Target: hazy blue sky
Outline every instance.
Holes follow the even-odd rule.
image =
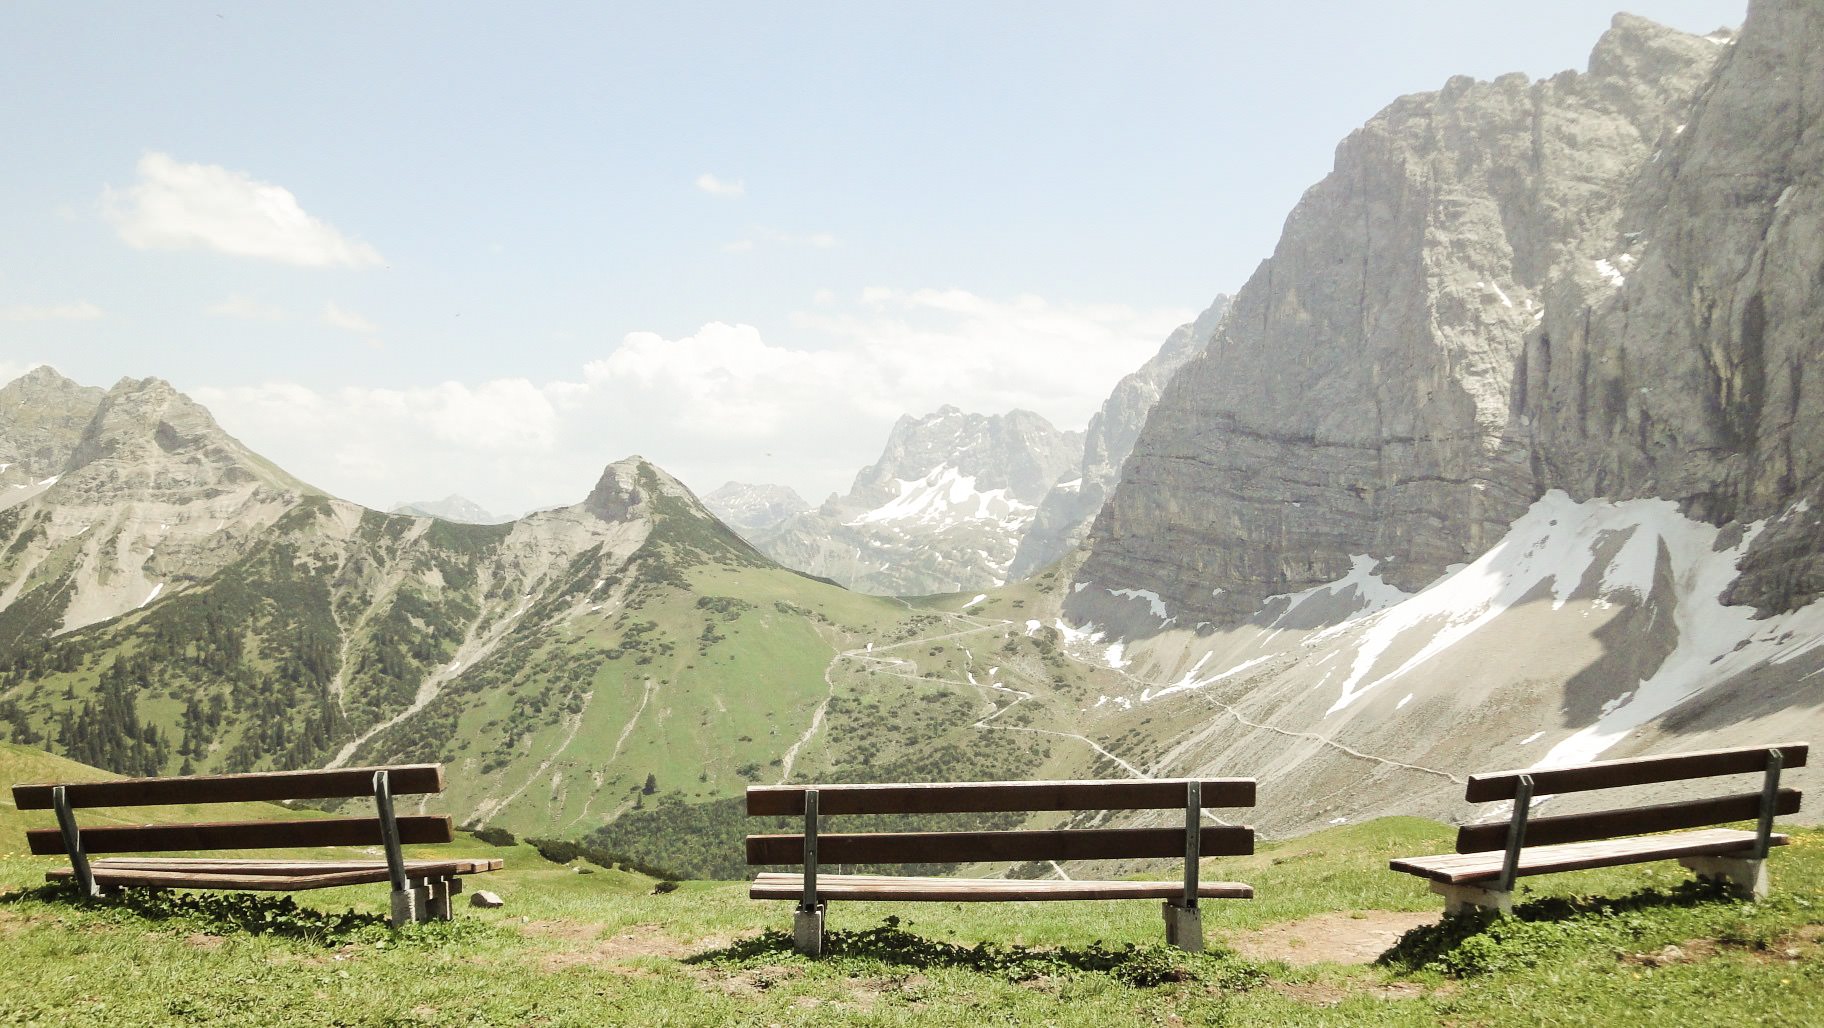
[[[579,500],[605,462],[642,452],[705,492],[729,478],[789,483],[815,502],[876,456],[894,417],[949,403],[989,413],[1023,405],[1077,429],[1111,387],[1217,293],[1236,290],[1272,247],[1292,203],[1329,169],[1335,143],[1399,94],[1437,88],[1450,76],[1581,69],[1613,9],[1587,0],[1403,2],[572,4],[78,4],[15,2],[0,6],[0,132],[0,380],[42,361],[87,384],[156,374],[206,401],[229,430],[307,480],[370,506],[460,492],[503,512]],[[1628,9],[1692,32],[1740,23],[1745,0],[1637,0]]]

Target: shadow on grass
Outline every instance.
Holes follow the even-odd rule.
[[[824,958],[868,960],[903,968],[960,968],[1017,981],[1085,973],[1105,974],[1129,986],[1147,987],[1176,982],[1202,981],[1237,991],[1264,982],[1266,973],[1224,951],[1194,954],[1162,945],[1140,947],[1130,944],[1111,949],[1095,942],[1087,946],[1043,949],[983,942],[967,947],[914,934],[901,928],[898,917],[888,917],[877,927],[859,931],[828,930],[824,934]],[[799,960],[790,934],[775,930],[685,959],[687,964],[742,965]]]
[[[1664,923],[1665,915],[1685,911],[1698,904],[1740,901],[1726,885],[1695,878],[1670,888],[1647,888],[1622,897],[1546,897],[1514,905],[1511,916],[1478,909],[1444,917],[1440,922],[1410,930],[1376,962],[1401,972],[1438,971],[1458,978],[1534,966],[1568,949],[1587,944],[1621,944]]]
[[[132,917],[157,924],[171,924],[211,934],[243,934],[281,937],[331,946],[386,938],[394,933],[386,917],[349,910],[335,913],[300,907],[292,897],[245,893],[198,893],[126,888],[109,895],[85,900],[75,885],[59,882],[0,895],[0,904],[31,902],[69,905],[110,918]]]

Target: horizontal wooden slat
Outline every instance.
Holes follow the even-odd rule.
[[[1575,843],[1522,850],[1517,874],[1523,876],[1623,865],[1685,856],[1736,855],[1754,845],[1755,833],[1729,829],[1708,829],[1683,834]],[[1454,883],[1479,881],[1497,878],[1502,868],[1503,853],[1470,853],[1400,858],[1389,861],[1389,868],[1436,881]],[[1770,838],[1773,845],[1786,845],[1788,837],[1776,834]]]
[[[1613,838],[1620,836],[1695,828],[1758,818],[1762,795],[1754,793],[1717,798],[1674,802],[1633,808],[1546,817],[1530,817],[1525,825],[1524,845],[1535,846]],[[1459,828],[1456,849],[1460,854],[1505,849],[1510,820],[1484,824],[1466,825]],[[1797,790],[1781,789],[1777,798],[1775,814],[1783,816],[1797,813],[1801,809],[1802,795]]]
[[[980,902],[1136,899],[1181,897],[1182,883],[1155,881],[997,880],[881,876],[819,875],[816,885],[820,900],[859,900],[872,899],[902,901]],[[801,900],[804,893],[800,874],[762,874],[750,886],[750,898],[765,900]],[[1230,882],[1202,882],[1197,890],[1200,898],[1252,899],[1254,891],[1249,884]]]
[[[373,796],[373,775],[381,769],[389,772],[389,790],[395,795],[443,792],[445,784],[443,768],[439,763],[397,766],[159,778],[120,779],[100,782],[24,784],[12,787],[17,809],[52,809],[52,787],[63,784],[71,807],[162,805]]]
[[[98,870],[138,870],[184,872],[199,874],[231,874],[296,875],[386,868],[385,861],[365,860],[352,861],[330,860],[281,860],[135,857],[131,858],[104,858],[92,862],[91,866]],[[500,869],[504,862],[497,858],[425,860],[407,860],[405,864],[408,876],[479,873]]]
[[[211,871],[204,867],[186,868],[177,863],[151,868],[124,866],[139,861],[96,861],[92,868],[96,881],[101,885],[132,887],[214,889],[245,891],[295,891],[384,882],[390,878],[384,862],[341,864],[335,862],[291,864],[291,870],[280,870],[287,865],[245,866],[235,870]],[[487,872],[501,868],[501,860],[475,861],[407,862],[408,877],[444,877]],[[69,868],[46,872],[47,882],[74,877]]]
[[[852,784],[801,786],[750,786],[746,792],[748,815],[802,815],[806,788],[817,788],[821,814],[941,813],[1082,810],[1183,809],[1186,799],[1186,779],[1149,780]],[[1255,803],[1255,780],[1244,778],[1201,779],[1203,807],[1252,807]]]
[[[819,862],[826,864],[851,863],[961,863],[979,861],[1073,860],[1167,857],[1183,857],[1187,833],[1181,828],[977,832],[818,834]],[[803,862],[803,836],[794,834],[747,836],[747,862],[751,865],[794,865]],[[1199,847],[1205,856],[1244,855],[1253,853],[1253,829],[1242,826],[1203,827]]]
[[[1764,771],[1769,749],[1780,749],[1786,769],[1806,766],[1809,744],[1801,742],[1742,748],[1699,751],[1652,757],[1623,759],[1552,768],[1526,769],[1471,775],[1467,782],[1466,799],[1472,803],[1514,799],[1521,774],[1533,777],[1535,795],[1562,793]]]
[[[348,845],[379,845],[382,841],[378,818],[326,818],[306,820],[119,826],[80,829],[82,847],[89,854],[135,852],[264,849]],[[446,843],[454,840],[451,818],[440,815],[409,815],[396,818],[402,843]],[[34,829],[26,832],[31,853],[52,856],[66,852],[58,829]]]

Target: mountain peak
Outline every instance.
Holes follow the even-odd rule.
[[[440,500],[414,501],[395,505],[388,513],[411,516],[430,517],[452,522],[467,524],[495,524],[510,520],[492,513],[466,497],[453,493]]]

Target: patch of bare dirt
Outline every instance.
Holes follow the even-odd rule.
[[[581,966],[599,967],[630,973],[637,970],[626,966],[633,960],[653,957],[678,959],[702,950],[727,946],[728,940],[720,938],[703,939],[687,944],[665,934],[659,926],[650,924],[637,925],[612,935],[603,935],[600,926],[565,922],[528,922],[521,925],[521,930],[532,937],[565,943],[565,947],[542,954],[538,960],[542,969],[549,971]]]
[[[1408,930],[1437,921],[1437,913],[1378,911],[1357,911],[1319,914],[1299,921],[1273,925],[1231,936],[1225,942],[1243,957],[1252,960],[1276,960],[1295,965],[1308,965],[1320,963],[1359,964],[1370,963],[1391,947]]]
[[[1270,986],[1274,991],[1296,1002],[1319,1007],[1334,1006],[1353,996],[1367,995],[1386,1000],[1415,999],[1427,995],[1427,990],[1418,984],[1405,982],[1375,983],[1313,982],[1275,982]]]
[[[709,968],[692,968],[692,974],[729,995],[739,997],[751,997],[766,992],[782,982],[803,974],[804,968],[785,965],[767,965],[732,971]]]
[[[184,941],[188,946],[205,951],[213,951],[219,949],[226,943],[226,939],[222,936],[199,933],[193,933],[185,936]]]
[[[1752,959],[1774,963],[1787,963],[1816,957],[1824,946],[1824,924],[1802,927],[1773,940],[1763,947],[1722,943],[1709,939],[1690,939],[1680,943],[1667,945],[1655,951],[1623,954],[1621,958],[1623,964],[1637,967],[1656,968],[1708,960],[1726,951],[1743,952]]]

